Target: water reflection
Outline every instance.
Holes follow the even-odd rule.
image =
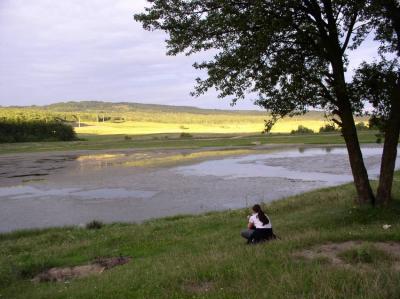
[[[262,154],[248,155],[244,157],[234,158],[227,158],[222,160],[210,161],[206,161],[195,165],[176,167],[175,172],[188,176],[215,176],[227,179],[259,177],[272,177],[306,181],[320,181],[325,182],[330,185],[335,185],[347,182],[352,181],[352,177],[349,166],[347,152],[346,148],[340,147],[329,147],[311,148],[299,147],[298,149],[288,150],[266,154]],[[382,149],[378,148],[367,147],[362,149],[363,154],[371,178],[376,178],[379,173],[379,166]],[[399,160],[397,160],[396,168],[399,168]]]

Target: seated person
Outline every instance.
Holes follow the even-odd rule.
[[[272,226],[271,222],[266,214],[261,209],[260,205],[257,204],[252,207],[253,213],[249,218],[248,229],[241,232],[242,237],[246,238],[248,244],[272,239],[276,238],[272,230]]]

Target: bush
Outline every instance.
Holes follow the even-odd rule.
[[[101,221],[93,220],[92,221],[86,224],[86,229],[98,229],[102,228],[103,224]]]
[[[192,135],[188,133],[183,132],[180,134],[180,138],[192,138],[193,136]]]
[[[369,127],[367,125],[366,126],[364,122],[359,122],[361,123],[357,123],[355,126],[357,130],[369,130]]]
[[[376,143],[380,144],[381,142],[382,144],[382,140],[384,137],[385,136],[381,133],[377,133],[379,134],[375,134],[376,139]]]
[[[336,125],[330,124],[326,124],[326,125],[322,127],[319,129],[319,133],[324,133],[335,132],[340,131],[334,126]]]
[[[299,125],[297,130],[293,130],[292,129],[291,134],[313,134],[314,132],[313,130],[301,125]]]
[[[77,140],[76,134],[72,126],[56,121],[47,122],[43,120],[32,120],[28,121],[22,120],[0,120],[0,143],[11,142],[24,142],[47,141],[66,141]]]

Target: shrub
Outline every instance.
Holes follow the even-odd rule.
[[[301,125],[299,125],[297,130],[293,130],[292,129],[291,134],[313,134],[314,132],[313,130]]]
[[[327,124],[319,129],[319,133],[323,133],[334,132],[340,131],[334,126],[336,125],[331,124]]]
[[[89,229],[98,229],[102,228],[103,224],[101,221],[93,220],[92,221],[86,224],[86,228]]]
[[[380,144],[381,142],[382,144],[382,139],[384,138],[384,134],[380,133],[376,134],[375,135],[376,139],[376,143]]]
[[[180,138],[192,138],[193,136],[192,135],[188,133],[183,132],[180,134]]]
[[[24,142],[47,141],[66,141],[77,140],[76,134],[73,127],[67,124],[58,121],[32,120],[0,120],[0,143],[11,142]]]
[[[357,130],[369,130],[369,127],[363,122],[359,122],[361,123],[357,123],[355,126]]]

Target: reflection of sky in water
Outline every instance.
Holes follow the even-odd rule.
[[[280,158],[289,158],[310,157],[310,164],[315,162],[312,158],[324,156],[328,158],[338,157],[341,159],[347,159],[347,152],[346,148],[341,147],[330,147],[326,148],[299,148],[266,154],[260,154],[250,155],[243,157],[226,158],[221,160],[207,161],[198,164],[187,166],[175,167],[174,171],[182,175],[202,176],[211,175],[228,179],[259,177],[273,177],[307,181],[322,181],[331,184],[338,184],[351,181],[353,179],[351,173],[346,173],[344,168],[342,174],[335,174],[323,172],[323,162],[317,161],[321,166],[321,171],[313,172],[306,169],[300,170],[293,170],[289,169],[284,166],[272,166],[268,165],[268,160]],[[362,148],[363,158],[382,155],[382,148]],[[368,169],[371,178],[376,178],[379,173],[379,163],[372,168]],[[399,167],[399,159],[395,165]]]

